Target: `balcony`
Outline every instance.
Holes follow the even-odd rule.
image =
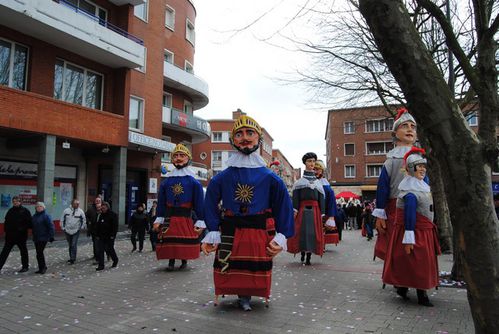
[[[129,4],[133,6],[139,5],[144,3],[146,1],[144,0],[110,0],[110,2],[118,6],[120,6],[124,5]]]
[[[0,112],[0,128],[7,128],[35,133],[49,134],[69,139],[75,139],[112,146],[127,146],[127,141],[123,134],[127,132],[128,123],[124,116],[85,107],[53,99],[53,98],[33,93],[10,88],[0,85],[0,95],[2,99],[2,112]]]
[[[56,46],[70,51],[97,62],[113,68],[125,67],[134,68],[144,65],[144,51],[143,42],[125,31],[81,10],[62,0],[58,2],[46,0],[2,0],[0,6],[0,21],[3,25]]]
[[[187,133],[192,136],[192,143],[195,144],[206,140],[210,138],[211,132],[209,123],[205,120],[201,118],[185,113],[177,109],[173,108],[163,107],[162,121],[165,126],[182,132]]]
[[[193,109],[196,110],[202,108],[208,104],[209,100],[208,96],[209,92],[208,84],[202,79],[168,62],[164,62],[164,85],[177,89],[185,93],[191,98],[193,105]]]

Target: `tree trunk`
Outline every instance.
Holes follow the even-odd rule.
[[[452,221],[459,248],[463,255],[463,270],[468,289],[468,299],[474,321],[476,333],[499,333],[499,232],[499,227],[492,199],[490,159],[489,151],[469,128],[444,79],[428,53],[409,17],[406,9],[401,0],[359,0],[360,10],[365,18],[387,65],[399,84],[407,100],[409,109],[418,122],[418,129],[423,131],[431,146],[431,154],[439,163],[442,170],[443,181]],[[486,93],[492,96],[482,98],[479,93],[481,112],[497,111],[499,107],[497,100],[497,86],[495,81]]]

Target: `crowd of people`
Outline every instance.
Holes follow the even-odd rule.
[[[432,306],[425,291],[436,286],[438,274],[436,256],[439,252],[432,210],[431,195],[426,176],[426,161],[423,150],[413,147],[416,136],[416,122],[406,110],[402,110],[396,118],[393,128],[395,148],[389,152],[379,180],[376,201],[337,203],[334,192],[324,175],[325,167],[314,152],[307,152],[302,159],[305,169],[302,177],[294,185],[290,196],[283,181],[268,167],[258,152],[262,139],[262,129],[254,119],[244,115],[235,121],[230,137],[231,143],[236,150],[227,162],[228,167],[211,179],[205,194],[189,166],[192,156],[188,148],[179,143],[172,152],[172,162],[175,168],[167,174],[159,189],[158,200],[147,213],[145,204],[139,204],[129,220],[131,234],[132,252],[143,252],[146,232],[150,235],[151,248],[156,254],[157,260],[168,259],[167,271],[175,271],[175,260],[181,260],[179,270],[186,269],[188,260],[198,259],[201,250],[205,255],[215,254],[213,269],[216,305],[220,295],[237,295],[240,307],[246,311],[251,310],[251,296],[260,296],[268,300],[270,295],[273,258],[283,251],[299,255],[303,266],[312,266],[312,254],[323,257],[326,244],[339,244],[343,229],[362,229],[362,233],[370,241],[374,236],[374,229],[378,231],[374,252],[374,256],[385,261],[382,279],[384,283],[394,285],[402,298],[408,299],[408,288],[416,288],[419,305]],[[80,232],[85,229],[93,244],[93,254],[97,271],[103,270],[105,254],[112,260],[112,267],[116,267],[119,261],[114,244],[118,229],[118,215],[99,196],[85,213],[79,207],[79,201],[75,198],[61,216],[60,226],[66,237],[69,256],[68,265],[74,264],[77,259],[77,246]],[[22,273],[29,270],[27,245],[28,230],[32,228],[37,257],[39,274],[44,274],[47,268],[43,253],[47,243],[54,241],[54,228],[51,217],[46,214],[44,203],[38,201],[34,216],[22,204],[16,195],[5,219],[5,244],[0,256],[0,271],[12,248],[17,245],[21,253]]]

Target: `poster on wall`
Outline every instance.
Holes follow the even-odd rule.
[[[149,178],[149,193],[157,193],[158,189],[158,179],[156,178]]]
[[[73,192],[73,188],[71,183],[60,183],[60,200],[63,207],[69,207],[71,203],[72,199]]]

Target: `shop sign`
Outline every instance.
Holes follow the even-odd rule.
[[[210,135],[210,127],[209,123],[205,120],[180,111],[172,108],[172,124],[173,124],[200,132]]]
[[[30,178],[36,178],[38,171],[38,165],[35,163],[18,162],[6,161],[0,160],[0,176],[7,177]],[[55,173],[54,177],[57,179],[76,179],[76,167],[67,166],[63,166],[55,165]]]
[[[129,142],[135,144],[155,149],[162,152],[172,152],[175,147],[175,144],[163,140],[138,133],[133,131],[129,131]]]

